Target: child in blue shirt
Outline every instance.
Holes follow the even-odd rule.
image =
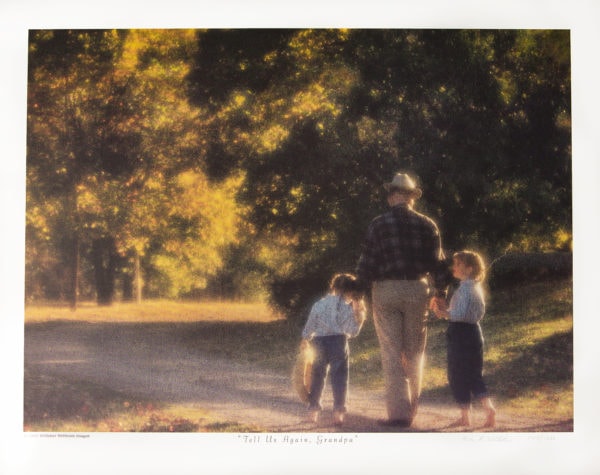
[[[487,416],[484,427],[490,428],[495,426],[496,411],[487,393],[487,388],[482,377],[483,361],[483,336],[479,323],[485,314],[485,302],[481,282],[485,276],[485,267],[480,255],[471,251],[461,251],[453,255],[452,274],[460,281],[460,285],[452,296],[448,309],[441,308],[435,301],[433,305],[434,314],[439,318],[449,319],[447,334],[447,368],[449,384],[455,400],[460,405],[461,415],[453,426],[471,426],[470,414],[472,398],[479,399],[487,412]]]
[[[326,377],[329,369],[334,400],[334,422],[337,426],[342,424],[346,410],[346,399],[349,381],[349,351],[348,338],[357,336],[365,320],[366,308],[356,281],[356,277],[350,274],[336,274],[330,284],[329,293],[314,304],[312,308],[302,333],[303,347],[312,344],[315,355],[312,367],[311,386],[309,392],[309,421],[317,422],[319,414],[322,409],[321,398]]]

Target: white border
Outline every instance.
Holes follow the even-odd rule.
[[[301,2],[267,1],[114,1],[101,2],[30,0],[6,0],[0,4],[0,46],[4,65],[0,80],[2,155],[3,167],[0,176],[3,231],[3,244],[0,263],[0,346],[2,353],[2,377],[6,387],[0,411],[0,474],[73,473],[157,474],[168,473],[232,473],[323,473],[327,472],[364,473],[449,473],[460,467],[462,473],[564,473],[591,474],[600,471],[597,404],[598,359],[596,279],[598,263],[599,148],[598,53],[600,25],[600,4],[590,1],[543,1],[523,0],[496,2],[472,1],[305,1]],[[26,91],[27,29],[43,28],[145,28],[254,27],[489,28],[555,28],[572,30],[573,98],[573,140],[575,268],[575,432],[571,434],[517,434],[501,437],[403,434],[391,436],[361,435],[357,447],[326,450],[302,447],[243,446],[236,442],[234,434],[153,436],[100,434],[76,441],[43,438],[22,433],[23,289]]]

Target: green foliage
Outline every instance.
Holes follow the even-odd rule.
[[[210,30],[33,31],[30,37],[27,180],[27,280],[31,295],[66,294],[64,286],[84,288],[93,269],[89,256],[95,241],[112,238],[119,258],[111,272],[131,282],[135,262],[140,261],[147,294],[166,296],[197,295],[204,288],[227,296],[261,295],[266,287],[273,303],[293,316],[310,304],[334,272],[353,270],[368,222],[385,208],[381,185],[402,169],[417,175],[425,194],[417,206],[438,221],[447,250],[472,246],[493,257],[510,248],[521,251],[571,250],[571,197],[570,40],[568,30],[395,30],[386,29]],[[64,269],[55,290],[46,279]],[[72,279],[81,268],[82,282]]]
[[[546,281],[559,280],[572,277],[573,273],[573,268],[572,253],[566,252],[551,252],[545,253],[539,252],[537,253],[511,253],[504,255],[494,262],[489,273],[489,285],[493,288],[504,288],[534,282],[541,282]]]
[[[220,177],[241,167],[246,171],[246,186],[241,197],[252,209],[252,221],[264,232],[288,234],[294,255],[287,273],[273,273],[272,295],[276,304],[291,311],[303,308],[333,271],[352,270],[368,221],[384,209],[381,185],[400,169],[417,174],[425,193],[419,206],[440,223],[446,248],[476,247],[497,256],[511,245],[528,251],[568,248],[571,223],[570,150],[570,79],[569,36],[567,31],[469,30],[294,30],[267,32],[260,30],[218,30],[199,34],[200,46],[190,80],[191,98],[199,104],[210,104],[216,111],[217,144],[207,156],[208,172]],[[219,56],[207,46],[219,43]]]
[[[195,32],[187,30],[134,30],[130,31],[36,31],[31,33],[28,124],[27,250],[29,288],[50,297],[38,279],[54,271],[49,267],[43,274],[34,270],[41,261],[36,257],[42,249],[52,253],[57,246],[62,256],[55,262],[45,261],[50,265],[70,263],[72,275],[82,275],[80,268],[101,242],[112,241],[118,258],[102,270],[98,260],[93,261],[97,297],[110,304],[114,295],[113,285],[102,286],[98,276],[106,274],[107,282],[114,282],[117,273],[122,272],[123,283],[131,282],[135,258],[142,258],[147,275],[157,275],[156,282],[148,282],[147,290],[154,295],[175,296],[206,285],[206,279],[221,267],[221,250],[236,241],[238,208],[234,199],[240,176],[232,176],[220,183],[208,183],[201,168],[203,143],[201,111],[188,103],[182,83],[189,70],[189,58],[195,47]],[[75,286],[69,292],[76,294],[81,283],[66,279],[63,286]]]

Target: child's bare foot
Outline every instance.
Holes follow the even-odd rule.
[[[496,421],[496,412],[494,408],[488,408],[487,411],[487,416],[486,421],[483,427],[486,428],[491,428],[495,427]]]
[[[486,428],[491,428],[495,427],[496,419],[495,420],[496,415],[496,411],[489,397],[482,398],[482,404],[485,409],[487,413],[486,421],[483,427]]]
[[[449,425],[450,428],[459,427],[470,427],[471,423],[470,416],[468,416],[462,415],[461,417],[454,422]]]
[[[317,423],[319,416],[319,411],[317,410],[310,410],[306,418],[306,421],[312,423]]]
[[[460,417],[452,423],[449,427],[470,427],[471,425],[471,411],[465,409],[460,411]]]
[[[343,425],[344,419],[344,413],[340,411],[334,411],[334,425],[339,426]]]

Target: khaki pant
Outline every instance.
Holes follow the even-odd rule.
[[[387,280],[373,283],[373,310],[375,326],[380,345],[385,386],[388,419],[401,419],[413,421],[421,391],[427,331],[426,325],[429,296],[429,288],[426,280],[410,281]]]

